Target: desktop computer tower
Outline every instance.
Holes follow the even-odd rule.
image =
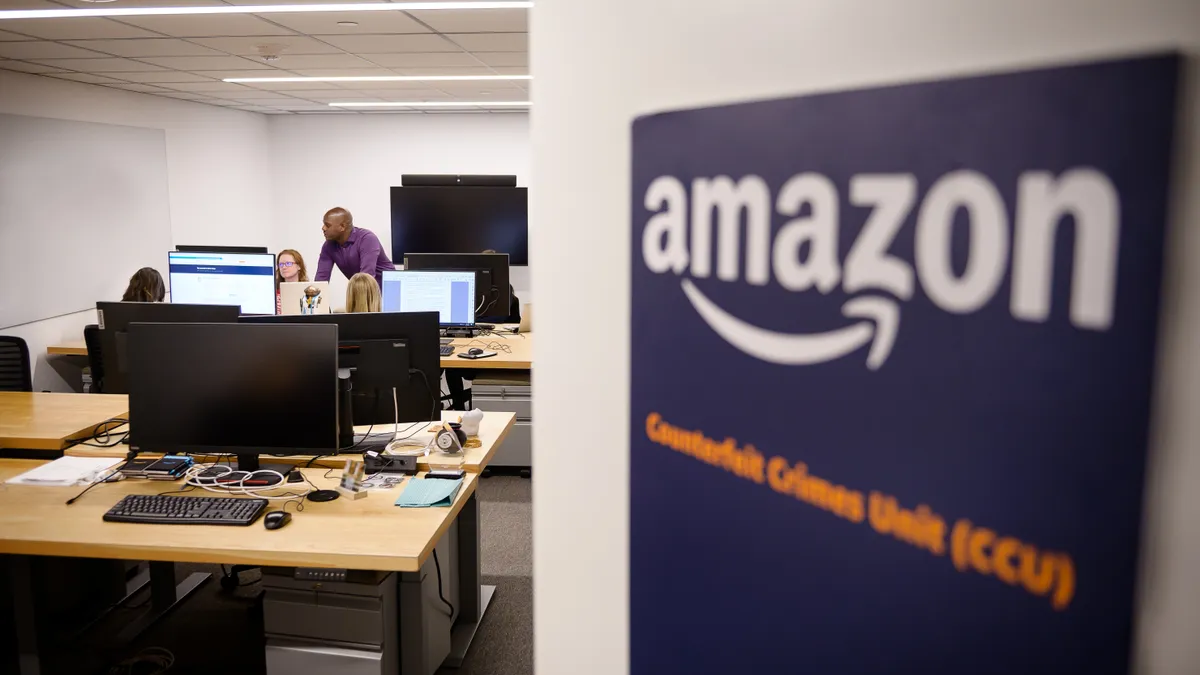
[[[440,598],[435,564],[431,555],[420,571],[399,573],[313,568],[263,567],[263,611],[267,675],[399,675],[433,675],[450,654],[452,618]],[[441,591],[451,604],[459,606],[457,523],[452,525],[436,546],[441,564]]]

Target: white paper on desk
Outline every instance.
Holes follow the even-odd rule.
[[[7,480],[8,484],[55,486],[71,486],[87,484],[99,478],[104,472],[122,462],[122,459],[65,456]]]

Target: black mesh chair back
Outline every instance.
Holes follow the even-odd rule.
[[[11,336],[0,336],[0,391],[32,392],[32,368],[27,344],[22,338]]]
[[[90,393],[103,393],[104,370],[99,326],[91,323],[84,328],[84,338],[87,351],[89,368],[91,375],[91,386]]]

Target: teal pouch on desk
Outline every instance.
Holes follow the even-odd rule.
[[[407,507],[451,506],[462,484],[462,480],[428,479],[417,478],[408,480],[404,489],[395,502],[396,506]]]

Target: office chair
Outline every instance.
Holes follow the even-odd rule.
[[[32,368],[27,344],[22,338],[11,336],[0,336],[0,391],[32,392]]]
[[[90,393],[103,393],[104,370],[100,340],[100,330],[97,324],[89,324],[84,329],[84,340],[86,345],[89,368],[91,375],[91,386]]]

